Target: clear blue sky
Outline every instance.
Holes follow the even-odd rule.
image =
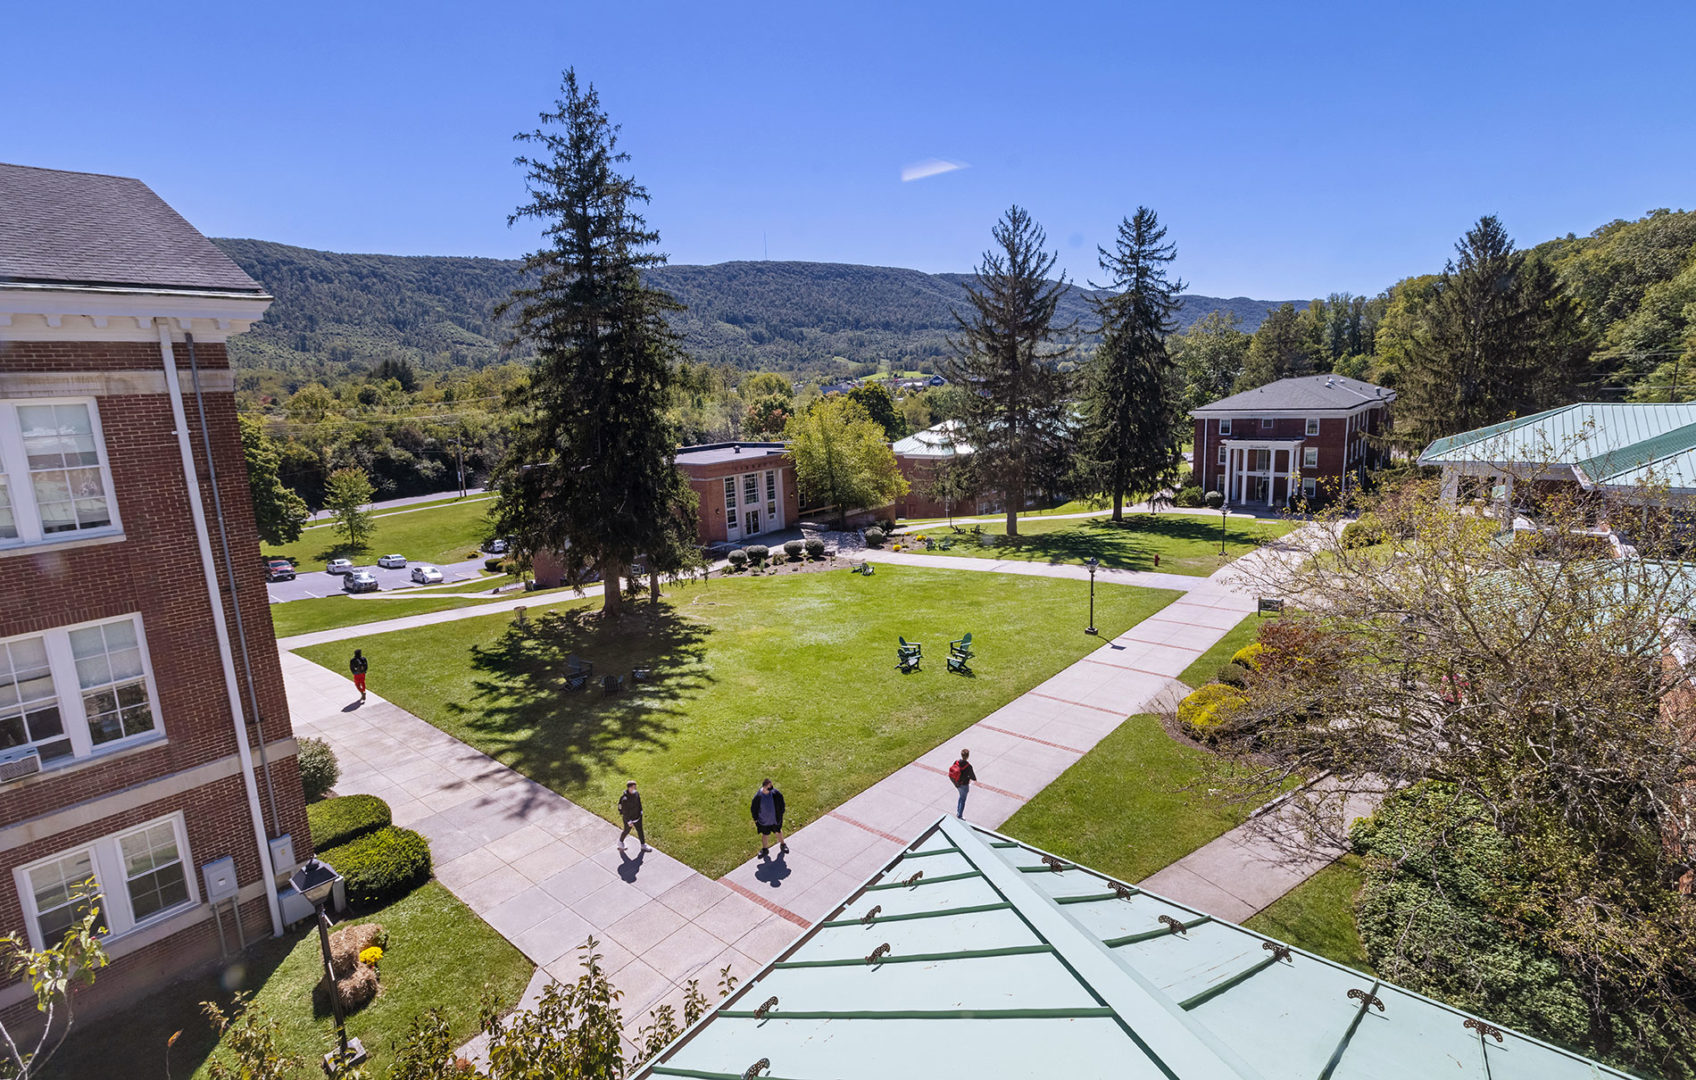
[[[1496,212],[1523,245],[1661,207],[1692,208],[1696,174],[1696,5],[1521,2],[1405,5],[919,3],[328,3],[156,5],[126,3],[15,4],[7,14],[8,57],[0,67],[0,161],[140,176],[207,234],[255,237],[341,251],[516,256],[535,244],[535,228],[504,223],[523,191],[510,137],[552,100],[565,65],[596,84],[653,199],[649,215],[674,263],[803,258],[965,272],[978,260],[995,217],[1014,200],[1032,209],[1075,278],[1094,274],[1094,249],[1138,203],[1155,208],[1180,248],[1178,270],[1198,293],[1268,299],[1379,290],[1404,275],[1438,269],[1458,235],[1481,214]],[[902,168],[935,158],[970,167],[903,183]]]

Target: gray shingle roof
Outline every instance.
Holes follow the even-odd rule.
[[[1394,401],[1395,391],[1341,375],[1319,374],[1285,379],[1224,398],[1193,410],[1192,415],[1232,413],[1254,413],[1264,410],[1351,410],[1369,401]]]
[[[142,182],[131,178],[0,164],[0,282],[162,288],[262,294],[265,290]]]

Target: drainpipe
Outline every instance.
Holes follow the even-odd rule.
[[[156,322],[169,399],[183,467],[191,515],[195,528],[230,707],[232,712],[242,779],[248,803],[274,937],[283,935],[283,925],[275,884],[275,870],[271,862],[268,837],[259,798],[241,698],[200,491],[169,325],[159,318]]]
[[[276,804],[273,784],[268,762],[261,709],[257,700],[239,596],[239,576],[232,562],[217,473],[198,369],[193,333],[184,333],[189,355],[192,384],[197,403],[199,424],[207,457],[208,474],[214,502],[214,515],[218,524],[225,573],[229,577],[237,641],[240,648],[249,705],[252,711],[257,735],[259,764],[264,777],[271,824],[277,835],[281,835],[282,827]]]

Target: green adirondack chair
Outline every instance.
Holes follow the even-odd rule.
[[[963,638],[951,641],[950,646],[950,655],[964,660],[969,660],[975,655],[971,648],[973,636],[969,631]]]

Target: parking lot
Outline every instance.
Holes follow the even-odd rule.
[[[326,573],[322,563],[303,564],[296,567],[297,576],[294,581],[268,583],[269,600],[274,603],[342,594],[343,576]],[[376,566],[376,555],[357,564],[356,568],[370,571],[376,578],[383,593],[418,588],[410,579],[411,568],[383,569]],[[442,572],[444,584],[476,578],[483,569],[483,558],[459,562],[432,564]]]

